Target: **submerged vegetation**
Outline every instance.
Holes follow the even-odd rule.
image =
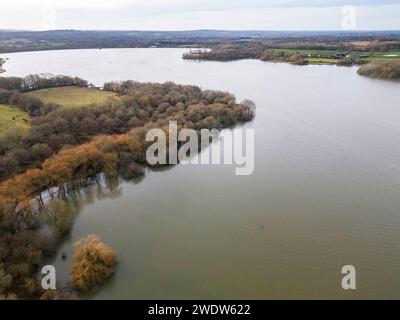
[[[109,177],[121,176],[128,178],[142,175],[146,164],[145,153],[149,142],[145,142],[145,135],[150,128],[162,128],[166,131],[170,121],[176,121],[179,128],[203,129],[224,128],[252,119],[254,115],[254,104],[249,101],[238,103],[233,95],[226,92],[203,90],[196,86],[180,85],[170,82],[162,84],[142,83],[131,81],[106,83],[101,93],[117,95],[119,99],[106,99],[102,104],[77,108],[44,102],[35,95],[35,88],[43,90],[45,85],[52,87],[65,87],[66,82],[76,85],[67,90],[73,96],[75,90],[81,91],[86,82],[77,78],[31,76],[27,78],[0,78],[0,101],[13,105],[31,116],[30,127],[24,130],[15,129],[7,130],[0,140],[0,249],[0,272],[6,280],[0,291],[3,296],[23,298],[54,297],[44,294],[34,277],[43,259],[54,253],[62,236],[69,232],[75,214],[65,203],[70,194],[98,180],[99,173]],[[88,275],[76,266],[72,271],[74,287],[83,290],[92,286],[109,273],[103,270],[96,276]],[[96,241],[83,242],[89,246]],[[23,91],[31,91],[28,95]]]
[[[400,60],[396,61],[378,61],[372,62],[366,65],[361,67],[358,71],[359,75],[366,76],[373,78],[385,79],[390,80],[400,80]]]
[[[117,262],[117,258],[116,254],[112,248],[104,244],[97,235],[88,235],[75,243],[75,248],[74,263],[70,271],[72,287],[80,291],[86,291],[101,283],[113,274],[113,268]]]

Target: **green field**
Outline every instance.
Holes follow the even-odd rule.
[[[30,116],[26,113],[22,111],[15,107],[0,104],[0,136],[1,136],[10,129],[16,127],[25,128],[29,127]]]
[[[311,64],[319,64],[317,65],[326,64],[334,64],[339,63],[337,62],[341,60],[336,59],[324,58],[308,58],[304,60],[308,61]]]
[[[283,52],[289,54],[293,54],[312,55],[312,57],[305,59],[311,64],[335,64],[342,60],[338,59],[335,59],[328,57],[333,55],[339,51],[325,50],[310,50],[288,49],[270,49],[270,51],[277,52]],[[393,60],[400,60],[400,51],[378,52],[373,52],[349,51],[343,51],[343,53],[354,55],[370,55],[366,58],[358,58],[362,61],[377,61],[382,60],[386,61]],[[319,56],[315,55],[321,55]]]
[[[32,95],[40,99],[45,103],[52,103],[57,104],[64,107],[72,108],[76,108],[93,105],[100,105],[105,103],[108,99],[114,97],[118,96],[114,93],[92,88],[76,87],[60,87],[58,88],[52,88],[34,91],[26,94]]]
[[[400,51],[393,51],[389,52],[377,52],[373,53],[370,57],[366,58],[361,59],[363,60],[369,61],[386,60],[384,61],[393,60],[399,60],[400,58]],[[393,55],[393,57],[390,57],[390,55]]]
[[[332,54],[336,53],[336,51],[328,50],[310,50],[292,49],[268,49],[269,51],[276,52],[282,52],[290,54],[328,54]]]

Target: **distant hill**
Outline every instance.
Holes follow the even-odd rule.
[[[371,40],[400,40],[400,31],[378,31],[358,32],[330,31],[326,32],[318,31],[245,31],[207,30],[179,31],[93,31],[71,30],[37,31],[0,30],[0,53],[8,52],[87,48],[122,48],[145,47],[207,47],[228,42],[255,41],[286,41],[290,40],[303,41],[328,41]]]

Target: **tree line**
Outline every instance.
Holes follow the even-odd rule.
[[[71,77],[62,75],[42,74],[32,74],[25,77],[0,77],[0,88],[7,90],[17,90],[23,92],[55,87],[70,86],[76,86],[85,87],[89,85],[87,81],[77,77]]]
[[[260,43],[245,43],[241,44],[225,44],[216,46],[209,50],[191,50],[190,52],[183,54],[183,59],[198,60],[223,61],[229,61],[245,59],[256,59],[264,61],[272,61],[287,62],[298,65],[304,65],[309,63],[305,59],[309,55],[285,51],[278,51],[272,50],[273,46]]]

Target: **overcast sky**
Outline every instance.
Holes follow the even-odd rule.
[[[247,0],[61,0],[1,0],[0,29],[26,29],[37,30],[60,29],[164,30],[222,29],[227,30],[340,30],[344,28],[354,28],[358,30],[400,30],[400,0]],[[350,9],[342,9],[347,5],[353,5],[356,10]]]

